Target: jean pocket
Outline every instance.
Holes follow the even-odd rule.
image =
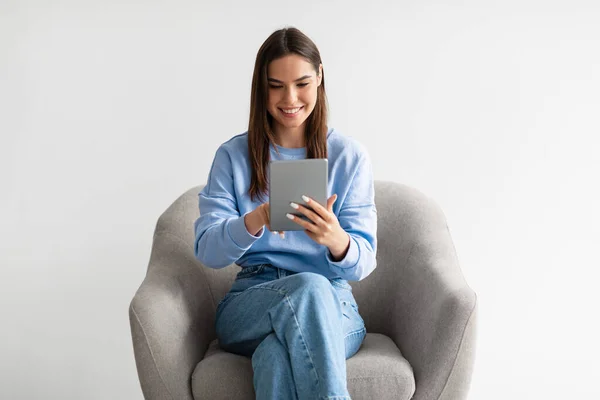
[[[260,264],[262,265],[251,266],[243,268],[236,276],[236,280],[251,278],[258,275],[264,270],[265,266],[265,264]]]
[[[344,328],[347,333],[356,331],[360,329],[364,328],[365,324],[363,319],[359,311],[358,306],[356,302],[351,300],[349,301],[343,300],[341,302],[342,312],[345,318],[345,323]]]
[[[341,302],[343,308],[343,312],[346,317],[350,318],[357,315],[360,316],[359,309],[358,311],[358,306],[355,302],[351,301],[343,300]]]

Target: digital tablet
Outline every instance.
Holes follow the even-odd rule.
[[[302,199],[303,194],[315,200],[322,205],[326,207],[327,199],[328,175],[328,159],[301,159],[299,160],[271,160],[269,166],[269,201],[270,223],[272,231],[303,231],[303,227],[286,217],[287,212],[307,220],[305,216],[290,206],[291,201],[311,209]]]

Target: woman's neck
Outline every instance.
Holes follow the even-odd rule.
[[[306,146],[305,142],[305,138],[304,129],[305,127],[304,124],[302,126],[284,130],[275,131],[275,143],[280,146],[286,148],[301,148]]]

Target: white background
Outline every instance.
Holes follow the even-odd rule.
[[[330,126],[363,142],[372,156],[375,178],[409,184],[437,200],[446,214],[465,277],[479,297],[480,315],[477,354],[470,399],[600,399],[598,282],[600,231],[599,145],[600,121],[600,5],[593,1],[544,1],[540,0],[360,2],[334,1],[213,1],[35,1],[0,0],[0,319],[0,399],[142,399],[133,355],[127,307],[145,274],[156,218],[185,190],[205,182],[217,146],[247,129],[251,78],[257,50],[271,32],[287,25],[296,26],[313,39],[321,51],[331,112]]]

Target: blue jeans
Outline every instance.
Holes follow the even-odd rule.
[[[257,400],[312,400],[320,399],[350,400],[346,379],[346,360],[358,351],[366,334],[366,329],[348,281],[338,278],[329,279],[319,274],[307,272],[297,273],[266,264],[243,268],[238,274],[230,290],[218,305],[216,315],[216,332],[220,347],[226,351],[252,358],[254,376],[253,381]]]

